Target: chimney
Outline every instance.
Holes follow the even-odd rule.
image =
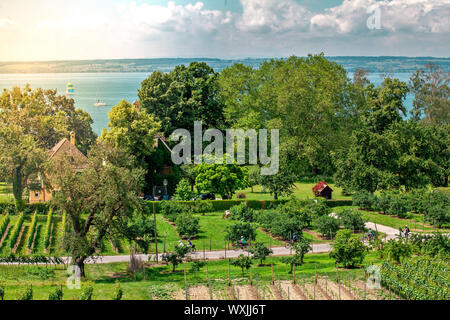
[[[73,132],[70,132],[70,143],[75,146],[75,132],[71,131]]]

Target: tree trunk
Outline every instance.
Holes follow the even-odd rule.
[[[79,258],[78,257],[75,261],[75,265],[79,268],[79,276],[84,279],[86,277],[85,272],[85,262],[84,264],[85,258],[83,257]]]
[[[22,212],[24,208],[24,203],[22,198],[23,194],[23,190],[22,175],[21,169],[20,167],[15,169],[15,173],[13,177],[13,194],[15,199],[15,203],[16,211],[18,212]]]

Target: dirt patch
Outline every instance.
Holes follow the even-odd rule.
[[[310,299],[317,300],[329,300],[329,296],[324,294],[318,287],[317,285],[314,285],[314,283],[305,283],[304,286],[305,289],[308,293],[308,297],[309,295]]]
[[[189,294],[190,300],[210,300],[210,295],[209,290],[207,286],[197,286],[195,287],[190,287],[189,290]]]
[[[246,285],[244,286],[239,286],[235,287],[235,290],[238,297],[238,300],[257,300],[257,296],[256,289],[254,286]]]
[[[328,281],[327,284],[329,295],[331,297],[335,300],[355,300],[355,296],[351,293],[349,291],[341,282],[339,290],[339,284],[333,281]]]
[[[284,292],[285,296],[288,300],[307,300],[306,297],[298,286],[289,281],[281,281],[280,285],[283,292]]]
[[[23,225],[20,232],[16,242],[13,249],[11,251],[12,253],[16,253],[17,250],[20,243],[22,239],[23,234],[25,229],[25,225]]]

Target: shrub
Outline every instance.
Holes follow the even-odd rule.
[[[247,198],[245,193],[238,193],[236,196],[237,199],[246,199]]]
[[[206,267],[206,262],[204,261],[199,260],[195,260],[192,264],[191,269],[191,271],[195,273],[196,272],[200,271],[200,269],[204,267],[205,265]]]
[[[365,225],[366,221],[363,218],[361,213],[355,210],[349,209],[347,209],[342,211],[339,215],[340,220],[344,227],[344,228],[349,229],[355,231],[362,231],[365,229]]]
[[[390,202],[389,211],[388,211],[390,215],[395,215],[401,218],[406,218],[410,215],[408,214],[409,210],[409,207],[408,202],[406,198],[401,196],[393,196]]]
[[[385,213],[389,210],[390,206],[391,199],[390,195],[386,193],[382,193],[381,195],[375,198],[375,200],[374,209],[381,212]]]
[[[225,232],[225,240],[227,240],[231,242],[232,243],[236,243],[240,240],[242,235],[248,241],[250,241],[255,240],[256,236],[256,226],[250,223],[246,222],[237,222],[237,223],[230,225],[227,226]]]
[[[231,219],[235,220],[239,220],[245,222],[254,222],[254,210],[248,207],[249,206],[245,203],[241,203],[240,205],[234,206],[230,209],[231,217]]]
[[[57,300],[62,300],[63,298],[63,292],[61,288],[62,287],[56,287],[54,291],[52,291],[49,295],[48,300],[56,301]]]
[[[353,205],[366,210],[372,210],[374,206],[375,201],[375,197],[370,193],[365,191],[361,191],[356,193],[353,195]]]
[[[167,219],[172,222],[175,222],[178,216],[179,215],[187,211],[189,211],[184,206],[177,202],[169,201],[162,201],[160,204],[160,211],[163,216]]]
[[[123,291],[121,287],[119,282],[117,280],[116,285],[114,291],[114,293],[113,300],[118,301],[122,299],[123,295]]]
[[[33,300],[33,291],[31,286],[30,286],[18,297],[18,300],[26,301]]]
[[[328,216],[323,216],[316,219],[314,225],[315,223],[315,228],[324,236],[326,237],[333,238],[339,230],[340,226],[339,220],[335,218]]]
[[[397,240],[393,239],[392,239],[385,243],[384,251],[387,255],[389,259],[396,262],[396,263],[400,263],[401,259],[409,257],[412,255],[412,246],[406,241],[402,239]]]
[[[345,267],[352,267],[362,263],[367,252],[367,247],[362,243],[357,236],[352,235],[351,231],[347,229],[338,231],[336,237],[334,245],[333,243],[333,248],[330,253],[330,257],[334,259],[337,263],[342,265]]]
[[[175,200],[186,201],[192,200],[194,196],[193,191],[192,193],[190,182],[186,179],[181,179],[177,186],[175,190],[174,197]]]
[[[91,283],[87,283],[89,284],[86,284],[80,297],[80,300],[92,300],[93,296],[93,293],[94,289],[92,284]]]
[[[9,224],[10,220],[9,213],[7,213],[2,221],[0,225],[0,239],[2,238]]]
[[[252,259],[242,254],[237,258],[238,259],[232,261],[231,263],[233,266],[240,267],[242,271],[242,275],[244,275],[245,271],[245,270],[250,268],[252,264]]]
[[[176,222],[177,232],[178,232],[180,236],[184,236],[188,238],[192,238],[196,237],[199,231],[199,219],[191,214],[192,213],[185,213],[178,215]]]
[[[34,213],[31,224],[28,235],[27,242],[27,248],[30,250],[33,244],[34,236],[36,230],[37,222],[37,212]]]
[[[445,208],[440,205],[436,205],[432,207],[431,207],[425,215],[425,220],[429,222],[433,225],[435,225],[439,227],[440,228],[445,224],[450,222],[450,214],[448,208]]]
[[[4,286],[0,286],[0,300],[3,301],[4,299],[5,290]]]
[[[273,253],[273,249],[272,251],[271,249],[266,247],[263,243],[259,242],[257,242],[253,244],[253,246],[247,251],[253,255],[252,259],[256,259],[260,260],[260,265],[262,265],[264,260],[271,254]]]

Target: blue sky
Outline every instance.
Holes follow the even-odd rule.
[[[153,0],[85,0],[71,1],[49,0],[0,0],[0,61],[88,59],[174,57],[207,57],[230,58],[255,57],[280,57],[323,52],[327,55],[387,55],[448,57],[450,50],[450,0],[202,0],[175,0],[171,1]]]

